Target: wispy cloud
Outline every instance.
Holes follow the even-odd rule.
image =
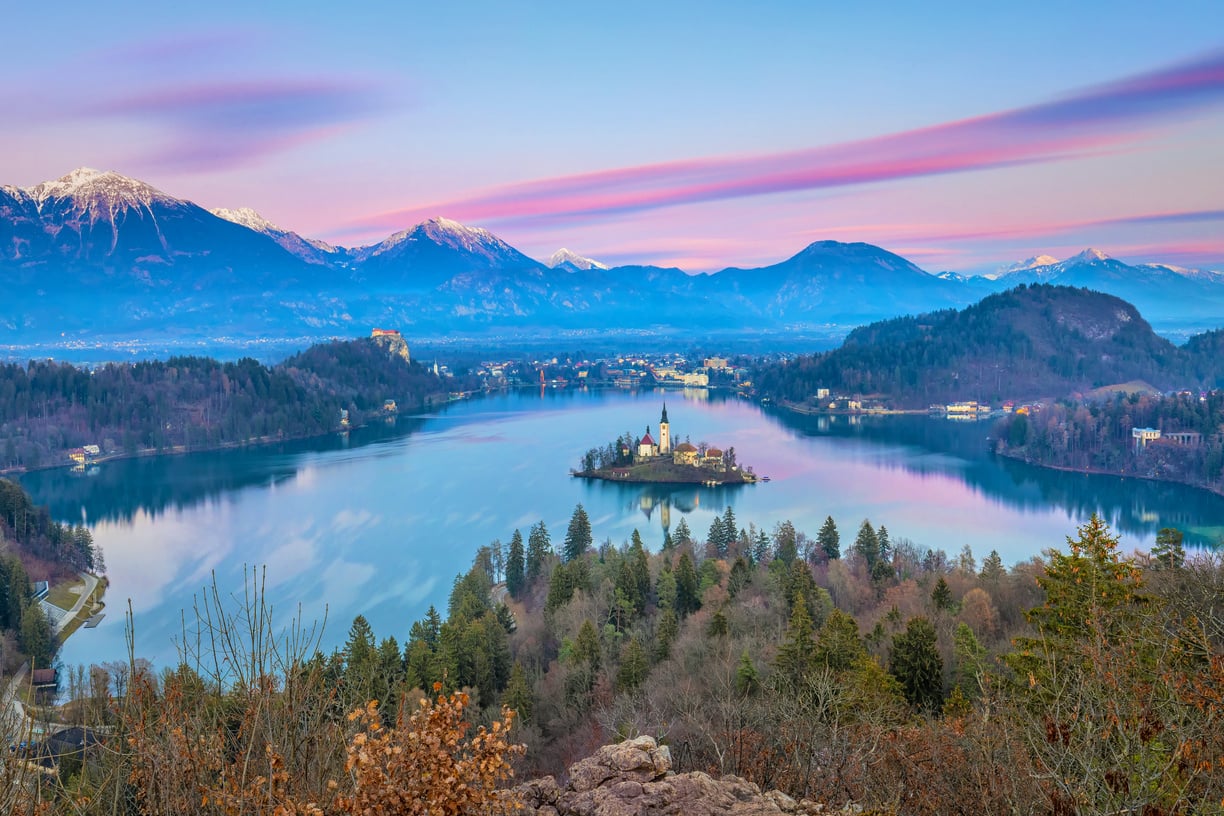
[[[161,133],[143,162],[148,165],[185,170],[222,169],[245,164],[277,151],[329,136],[375,112],[380,107],[374,87],[353,81],[302,79],[267,79],[263,80],[223,81],[149,88],[104,99],[86,106],[81,113],[88,117],[114,118]]]
[[[1224,52],[1216,52],[1184,64],[1114,82],[1040,104],[854,142],[765,155],[695,159],[617,169],[514,184],[470,197],[374,215],[359,222],[362,229],[394,228],[435,213],[488,224],[529,224],[536,226],[741,197],[841,187],[1044,162],[1130,149],[1179,117],[1220,106],[1224,101]]]
[[[62,81],[46,82],[47,93],[37,95],[0,90],[0,100],[27,126],[48,125],[78,134],[86,142],[101,138],[139,148],[123,165],[128,169],[193,172],[225,170],[254,163],[277,153],[329,137],[356,126],[391,107],[394,97],[386,81],[339,72],[325,74],[317,67],[288,69],[267,55],[277,47],[255,31],[203,31],[191,36],[117,44],[86,53],[50,70],[63,72]]]

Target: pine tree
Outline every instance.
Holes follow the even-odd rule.
[[[795,602],[783,644],[779,648],[774,664],[776,677],[790,688],[798,687],[809,674],[814,665],[814,627],[802,595],[799,595]]]
[[[996,587],[1005,575],[1005,569],[1003,566],[1001,558],[997,550],[992,550],[983,562],[979,577],[987,586]]]
[[[659,616],[655,634],[655,661],[658,662],[668,658],[671,645],[679,634],[679,621],[674,609],[670,608],[663,609]]]
[[[815,664],[819,666],[823,665],[832,671],[840,673],[854,668],[867,659],[868,655],[859,634],[857,624],[853,617],[835,608],[828,616],[818,633],[816,646],[813,657]]]
[[[950,609],[953,603],[950,589],[948,584],[943,575],[940,575],[932,591],[931,596],[932,602],[935,608],[940,611],[944,611]]]
[[[657,604],[660,609],[675,609],[677,601],[677,586],[675,574],[669,562],[665,560],[663,567],[660,571],[655,584],[655,593],[657,600]]]
[[[631,692],[637,689],[645,679],[649,671],[649,666],[644,649],[638,638],[634,635],[621,652],[621,661],[616,680],[617,686],[622,690]]]
[[[1212,691],[1212,703],[1206,706],[1187,697],[1188,691],[1206,684],[1220,688],[1219,678],[1204,679],[1204,662],[1187,660],[1186,644],[1201,642],[1201,625],[1194,619],[1181,620],[1157,598],[1144,593],[1143,574],[1133,559],[1119,557],[1117,539],[1095,513],[1068,542],[1070,554],[1049,551],[1045,573],[1037,579],[1046,593],[1045,603],[1025,613],[1038,634],[1015,639],[1016,650],[1004,658],[1017,680],[1008,689],[1036,767],[1047,771],[1054,799],[1080,812],[1102,813],[1181,812],[1194,809],[1187,775],[1202,774],[1205,766],[1175,762],[1172,758],[1194,754],[1203,739],[1214,739],[1221,727],[1203,716],[1216,708],[1219,692]]]
[[[532,689],[522,665],[516,661],[513,665],[503,700],[504,705],[516,712],[518,718],[523,722],[530,722],[534,709],[534,696]]]
[[[736,690],[738,694],[745,697],[756,693],[760,687],[760,681],[759,674],[746,648],[742,653],[736,672]]]
[[[31,665],[35,668],[47,668],[51,666],[56,652],[56,643],[52,626],[38,601],[31,601],[22,612],[19,633],[19,644],[21,649],[29,658]]]
[[[583,506],[580,502],[576,507],[571,517],[563,545],[563,560],[567,562],[573,561],[579,558],[591,548],[593,542],[590,521]]]
[[[549,533],[542,519],[530,529],[526,559],[526,579],[528,583],[534,582],[543,572],[545,563],[552,550]]]
[[[1175,528],[1161,528],[1157,534],[1155,544],[1151,551],[1153,569],[1161,570],[1174,570],[1179,569],[1184,565],[1185,557],[1185,551],[1183,545],[1183,533]]]
[[[769,552],[769,538],[764,530],[760,530],[757,534],[756,538],[752,546],[752,562],[754,565],[764,563],[768,556]]]
[[[730,547],[736,540],[738,536],[737,529],[738,531],[737,521],[731,506],[727,504],[722,519],[725,538],[725,545],[720,554],[725,558]]]
[[[1028,611],[1026,618],[1048,639],[1072,640],[1081,636],[1089,624],[1105,622],[1106,613],[1110,613],[1109,622],[1117,634],[1125,633],[1125,613],[1145,601],[1140,595],[1141,575],[1132,562],[1120,558],[1117,550],[1118,540],[1099,516],[1093,514],[1090,520],[1078,529],[1078,539],[1067,538],[1070,554],[1051,551],[1044,575],[1038,578],[1038,583],[1046,591],[1046,602],[1041,606]]]
[[[942,680],[943,664],[937,645],[937,638],[933,624],[926,617],[916,617],[910,619],[904,632],[894,636],[889,669],[891,674],[898,680],[909,703],[920,710],[937,712],[943,704]]]
[[[980,643],[970,627],[962,621],[957,626],[953,634],[953,654],[955,662],[956,685],[969,700],[975,699],[981,695],[984,689],[987,651]]]
[[[720,557],[725,557],[727,550],[727,545],[728,535],[722,518],[716,515],[712,520],[709,532],[707,538],[707,543],[712,550]]]
[[[639,614],[643,613],[650,599],[651,590],[649,559],[643,543],[635,528],[633,538],[629,551],[625,560],[633,580],[636,596],[634,600]]]
[[[675,572],[676,588],[676,609],[680,617],[684,617],[701,608],[700,584],[694,563],[688,552],[683,552],[680,557]]]
[[[598,635],[594,626],[590,620],[586,618],[580,628],[574,645],[574,655],[576,660],[589,666],[593,672],[599,670],[601,663],[601,649]]]
[[[773,535],[775,549],[774,558],[788,566],[798,557],[798,535],[792,523],[788,520],[778,524]]]
[[[685,517],[682,516],[676,528],[673,540],[676,545],[683,545],[692,541],[692,534]]]
[[[354,618],[344,650],[347,667],[365,667],[371,665],[375,660],[375,642],[372,629],[366,618],[359,614]]]
[[[730,598],[734,599],[737,594],[751,581],[751,571],[743,556],[737,557],[730,570],[727,583],[727,591]]]
[[[523,537],[517,528],[513,534],[509,547],[506,568],[506,588],[511,597],[518,599],[521,595],[525,585],[526,569]]]
[[[876,535],[878,550],[878,560],[891,563],[892,557],[892,546],[889,534],[885,526],[881,524]]]
[[[826,558],[831,560],[840,558],[840,536],[835,522],[831,515],[827,517],[818,534],[817,543]]]
[[[870,521],[865,519],[862,523],[855,541],[854,550],[864,561],[870,574],[879,558],[879,543],[877,535],[871,525]]]

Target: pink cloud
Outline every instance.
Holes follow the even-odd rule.
[[[1067,159],[1131,148],[1176,116],[1213,108],[1224,102],[1224,55],[1222,51],[1176,67],[1132,77],[1045,103],[849,143],[767,155],[691,159],[518,183],[466,198],[374,215],[355,224],[353,231],[396,228],[436,213],[492,225],[527,224],[538,227],[584,219],[749,196],[834,188]]]
[[[271,154],[330,136],[373,113],[379,106],[377,95],[370,86],[348,80],[266,80],[220,81],[183,86],[156,87],[101,100],[86,107],[84,115],[111,117],[159,130],[164,134],[140,155],[139,165],[184,170],[209,170],[239,166]]]

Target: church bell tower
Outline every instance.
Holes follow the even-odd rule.
[[[671,453],[670,427],[666,409],[666,405],[664,402],[659,428],[659,455],[667,455]]]

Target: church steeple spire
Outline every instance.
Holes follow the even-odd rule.
[[[666,405],[664,402],[659,428],[659,455],[666,455],[671,453],[671,445],[670,426],[667,414]]]

